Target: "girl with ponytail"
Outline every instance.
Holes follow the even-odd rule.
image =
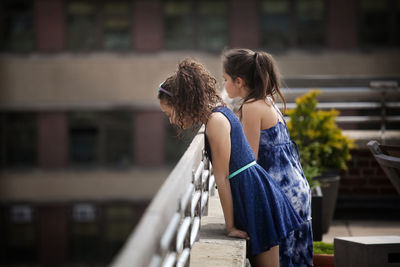
[[[227,236],[248,239],[249,253],[255,256],[252,266],[259,267],[279,267],[279,243],[287,236],[300,227],[303,221],[294,209],[289,200],[277,184],[260,165],[256,163],[254,155],[245,137],[240,121],[230,109],[226,107],[216,90],[216,80],[201,64],[192,59],[185,59],[180,63],[176,72],[162,83],[158,89],[158,97],[161,109],[169,118],[170,122],[177,125],[180,129],[185,129],[196,123],[205,124],[205,150],[213,165],[213,171],[225,220]]]
[[[282,241],[279,246],[281,266],[313,266],[312,254],[313,250],[311,216],[311,192],[301,166],[295,143],[291,141],[284,117],[275,104],[275,99],[278,95],[286,108],[285,100],[280,90],[280,79],[277,67],[272,56],[265,52],[257,52],[247,49],[233,49],[225,52],[222,57],[223,67],[224,86],[227,93],[230,98],[240,97],[243,101],[238,111],[245,135],[253,151],[258,164],[262,166],[281,188],[303,221],[300,229],[290,233]]]

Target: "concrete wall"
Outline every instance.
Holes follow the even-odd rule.
[[[2,172],[0,182],[0,203],[26,202],[44,202],[48,203],[72,201],[97,201],[116,200],[147,201],[151,199],[156,193],[170,172],[169,168],[162,168],[158,169],[150,170],[137,169],[126,171],[97,170],[53,171],[38,171],[28,172],[18,171]]]
[[[0,108],[13,108],[20,109],[39,108],[61,109],[65,107],[81,107],[123,105],[157,106],[156,95],[158,84],[174,72],[179,61],[186,57],[197,57],[214,74],[220,83],[222,79],[220,55],[188,51],[186,52],[167,52],[151,54],[121,54],[103,53],[81,54],[66,54],[50,55],[34,54],[27,56],[4,55],[0,57]],[[379,76],[398,75],[400,71],[400,53],[395,55],[390,52],[380,52],[367,54],[359,53],[331,52],[311,53],[293,51],[283,54],[274,55],[283,76],[288,77],[304,75],[340,75],[344,76],[359,75],[367,75]]]

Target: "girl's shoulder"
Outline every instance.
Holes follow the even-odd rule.
[[[246,120],[248,122],[254,122],[260,124],[260,131],[271,127],[275,125],[279,119],[273,104],[273,102],[268,99],[262,100],[264,99],[260,99],[253,102],[247,103],[243,105],[242,110],[242,121]]]
[[[214,110],[210,115],[205,128],[217,126],[221,124],[225,124],[228,123],[229,125],[229,120],[224,112],[224,110],[218,109],[219,110]]]
[[[207,136],[216,134],[222,131],[223,132],[227,130],[230,131],[230,123],[228,119],[222,112],[216,111],[210,115],[206,125],[206,134]]]
[[[242,112],[247,113],[256,114],[268,112],[273,106],[271,102],[266,99],[267,100],[261,99],[257,99],[259,100],[251,100],[243,104],[242,108]]]

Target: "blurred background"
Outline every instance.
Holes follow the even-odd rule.
[[[187,132],[180,141],[175,132],[159,109],[156,97],[158,85],[175,70],[178,61],[186,57],[196,57],[214,74],[218,81],[222,81],[220,55],[224,48],[242,47],[268,51],[275,57],[284,79],[292,88],[305,86],[295,83],[305,77],[334,77],[331,79],[400,79],[400,0],[392,0],[131,0],[0,0],[0,262],[5,265],[19,263],[39,265],[60,264],[106,265],[120,248],[160,186],[189,144],[193,133]],[[343,187],[340,192],[348,194],[396,194],[390,183],[357,191]]]

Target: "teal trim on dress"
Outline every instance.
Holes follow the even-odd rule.
[[[229,175],[229,179],[233,178],[235,176],[243,171],[256,164],[256,161],[254,161],[248,164],[236,171]]]

